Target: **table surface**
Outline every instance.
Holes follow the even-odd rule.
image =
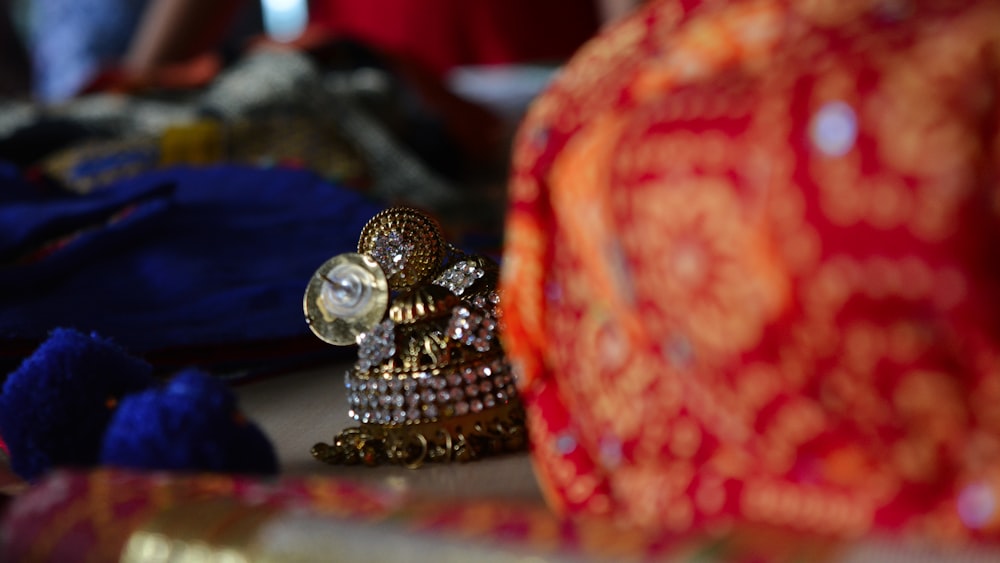
[[[350,365],[341,363],[274,377],[235,387],[245,414],[258,423],[274,444],[285,476],[319,475],[336,476],[397,491],[445,499],[501,499],[543,505],[543,499],[533,473],[529,456],[525,453],[490,458],[470,463],[427,465],[416,470],[399,467],[332,466],[314,460],[309,453],[313,444],[322,441],[329,442],[336,433],[353,424],[347,415],[346,391],[343,386],[343,373]],[[880,561],[886,560],[932,562],[959,560],[973,562],[1000,561],[1000,552],[993,547],[973,547],[957,552],[944,551],[887,538],[873,537],[848,545],[833,560],[849,562]],[[445,557],[441,549],[457,547],[457,543],[436,541],[432,549],[420,544],[421,538],[385,526],[362,526],[345,523],[324,530],[324,534],[335,540],[364,546],[368,555],[356,560],[371,560],[371,542],[367,540],[373,533],[380,538],[378,544],[395,553],[405,553],[413,561],[468,561],[470,546],[461,543],[461,556]],[[16,493],[22,486],[0,465],[0,508],[4,507],[4,494]],[[486,563],[492,551],[476,552],[476,558]]]

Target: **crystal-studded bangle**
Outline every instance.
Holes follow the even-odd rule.
[[[393,463],[415,468],[426,462],[473,460],[526,447],[524,416],[514,378],[499,338],[497,265],[486,257],[465,255],[445,243],[437,222],[416,210],[394,207],[375,216],[363,229],[357,253],[333,258],[316,272],[304,297],[308,324],[321,339],[334,344],[358,343],[358,360],[345,376],[349,416],[361,425],[338,433],[331,444],[317,444],[311,453],[322,461],[340,464],[368,464]],[[335,269],[331,264],[351,264],[354,268]]]
[[[361,377],[354,369],[345,373],[345,384],[348,394],[349,416],[360,423],[394,424],[430,422],[440,417],[481,413],[483,410],[510,403],[517,394],[510,368],[501,354],[492,359],[446,370],[438,370],[386,377]]]

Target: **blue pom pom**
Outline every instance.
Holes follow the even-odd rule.
[[[7,378],[0,396],[0,435],[8,445],[12,470],[30,482],[56,466],[91,466],[97,463],[103,435],[117,404],[124,395],[145,389],[155,384],[150,364],[130,355],[111,341],[95,334],[87,335],[71,329],[56,329],[42,345]]]
[[[225,384],[200,372],[192,370],[177,375],[162,389],[153,389],[127,397],[121,403],[106,433],[102,453],[102,463],[134,469],[253,474],[273,474],[277,472],[277,461],[272,445],[258,427],[247,420],[239,411],[235,397]]]

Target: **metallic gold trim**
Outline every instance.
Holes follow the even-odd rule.
[[[443,287],[435,285],[425,285],[395,299],[389,309],[389,318],[397,325],[411,324],[426,320],[451,316],[452,308],[460,303],[460,298]]]
[[[393,464],[415,469],[428,462],[468,462],[488,456],[519,451],[526,448],[527,442],[524,424],[525,414],[522,406],[517,401],[472,414],[446,417],[427,422],[397,425],[365,424],[345,430],[335,436],[332,444],[320,443],[313,447],[311,453],[317,460],[336,465],[351,465],[364,464],[370,466]]]

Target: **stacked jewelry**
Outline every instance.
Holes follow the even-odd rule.
[[[509,366],[498,338],[498,266],[486,257],[466,255],[445,242],[438,224],[426,215],[408,208],[391,208],[376,215],[362,230],[357,252],[338,255],[322,265],[310,281],[303,301],[307,323],[318,337],[334,345],[358,344],[358,360],[345,376],[350,416],[361,425],[336,434],[332,444],[317,444],[312,451],[315,458],[332,464],[364,464],[395,463],[415,468],[429,461],[465,461],[525,448],[524,414]]]

